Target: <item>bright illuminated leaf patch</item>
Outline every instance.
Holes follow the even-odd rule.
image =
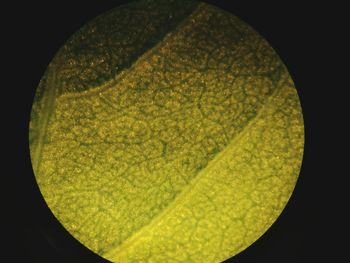
[[[299,172],[303,153],[304,133],[302,113],[297,93],[292,80],[282,61],[265,40],[250,27],[234,16],[211,5],[190,1],[142,0],[113,9],[90,22],[68,40],[50,64],[39,85],[33,105],[30,126],[30,149],[35,176],[46,202],[56,217],[73,236],[90,249],[113,262],[220,262],[235,255],[249,246],[264,233],[279,216],[293,191]]]

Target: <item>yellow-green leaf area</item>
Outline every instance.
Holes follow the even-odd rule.
[[[137,48],[121,55],[117,42],[123,43],[122,32],[103,42],[116,49],[102,48],[109,57],[115,57],[110,66],[119,65],[122,69],[107,73],[97,82],[92,79],[104,68],[90,61],[95,61],[93,46],[86,60],[83,55],[72,53],[72,46],[90,36],[83,30],[60,50],[49,66],[38,88],[38,94],[33,105],[30,134],[30,148],[34,172],[41,192],[54,215],[72,235],[91,250],[113,262],[220,262],[233,256],[245,249],[261,236],[279,216],[292,194],[299,172],[303,153],[304,131],[302,114],[299,99],[291,77],[280,58],[262,37],[238,18],[211,5],[190,1],[157,1],[135,1],[129,6],[116,8],[95,20],[98,25],[112,15],[114,20],[108,23],[103,35],[123,29],[113,25],[119,20],[132,19],[132,10],[139,10],[146,18],[151,9],[162,19],[178,19],[170,26],[165,28],[148,18],[142,26],[154,34],[150,43],[142,34],[125,35],[127,43],[141,43]],[[73,73],[83,69],[87,77],[72,73],[68,82],[67,64]],[[179,14],[175,6],[186,4]],[[87,28],[95,28],[92,21]],[[71,61],[84,61],[83,65]]]

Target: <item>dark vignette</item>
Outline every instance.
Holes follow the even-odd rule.
[[[68,232],[58,223],[44,202],[35,181],[30,162],[28,142],[28,125],[31,106],[37,85],[47,66],[56,52],[69,37],[87,22],[99,14],[128,1],[91,1],[87,3],[83,1],[59,1],[55,2],[37,1],[15,4],[11,16],[5,25],[9,30],[9,40],[13,42],[12,60],[16,71],[21,77],[13,78],[14,87],[20,95],[11,109],[13,120],[17,122],[14,131],[16,147],[13,155],[15,162],[9,174],[14,180],[14,186],[7,188],[10,205],[9,215],[11,234],[6,241],[7,245],[1,255],[1,259],[9,257],[12,262],[107,262],[91,252],[70,236]],[[280,56],[288,68],[298,90],[302,105],[305,123],[305,152],[300,176],[295,190],[287,206],[278,220],[260,239],[247,249],[227,262],[308,262],[312,245],[315,240],[312,236],[310,225],[321,224],[313,221],[310,211],[317,208],[309,202],[313,187],[310,164],[313,160],[311,150],[318,138],[314,133],[310,119],[312,114],[312,93],[309,87],[314,87],[312,65],[315,48],[310,31],[317,32],[317,13],[312,12],[316,6],[292,1],[280,2],[256,2],[248,0],[246,1],[206,1],[233,13],[249,24],[267,40]]]

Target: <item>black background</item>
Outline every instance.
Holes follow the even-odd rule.
[[[326,128],[338,122],[330,115],[325,117],[323,109],[329,107],[332,100],[324,101],[328,94],[326,86],[331,87],[326,77],[329,68],[335,66],[328,63],[328,51],[334,48],[327,44],[338,40],[338,25],[330,22],[339,15],[333,9],[335,5],[328,6],[317,2],[275,1],[240,1],[215,1],[215,5],[233,13],[249,24],[263,36],[274,48],[287,66],[295,82],[302,104],[305,123],[305,133],[306,137],[304,158],[300,176],[295,190],[286,208],[273,226],[260,239],[247,249],[227,262],[245,263],[256,262],[294,262],[333,262],[327,260],[325,254],[330,240],[325,237],[328,227],[321,221],[331,208],[328,203],[321,202],[319,189],[326,184],[324,174],[330,172],[323,162],[325,158],[320,154],[329,144],[325,138]],[[13,160],[7,175],[12,180],[11,184],[1,184],[2,192],[7,194],[4,201],[6,209],[5,218],[10,221],[2,226],[2,233],[9,232],[8,236],[1,238],[7,245],[2,247],[1,257],[7,257],[7,262],[106,262],[72,238],[53,216],[42,198],[34,179],[31,167],[28,144],[28,127],[30,110],[36,87],[48,64],[58,49],[70,36],[88,21],[100,14],[126,1],[28,1],[21,3],[14,2],[12,7],[2,7],[2,30],[7,35],[2,41],[9,46],[3,49],[10,61],[6,64],[9,80],[6,87],[14,93],[2,98],[3,104],[9,103],[6,107],[6,121],[11,127],[9,141],[12,147],[5,154]],[[323,125],[325,119],[330,125]],[[333,81],[332,87],[337,88]]]

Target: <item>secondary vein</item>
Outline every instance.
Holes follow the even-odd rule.
[[[35,174],[39,175],[38,170],[40,164],[42,152],[44,144],[46,134],[49,123],[49,121],[55,106],[55,99],[58,88],[56,77],[56,61],[52,61],[54,62],[49,66],[48,74],[48,78],[44,92],[43,100],[35,103],[43,103],[38,118],[40,119],[35,121],[38,123],[37,131],[38,129],[38,138],[31,147],[34,147],[34,152],[32,156],[33,167]]]
[[[172,31],[168,33],[155,45],[143,53],[129,68],[122,71],[113,79],[109,81],[102,85],[89,89],[84,92],[78,92],[65,94],[61,95],[60,99],[71,99],[76,98],[87,97],[95,95],[98,95],[103,92],[111,88],[113,88],[120,82],[126,78],[133,72],[135,68],[139,66],[142,62],[146,61],[158,50],[165,45],[172,42],[173,37],[175,36],[177,32],[181,31],[184,26],[189,20],[193,19],[198,15],[199,15],[203,8],[205,4],[200,3],[194,11],[187,17],[178,24],[176,28]]]

